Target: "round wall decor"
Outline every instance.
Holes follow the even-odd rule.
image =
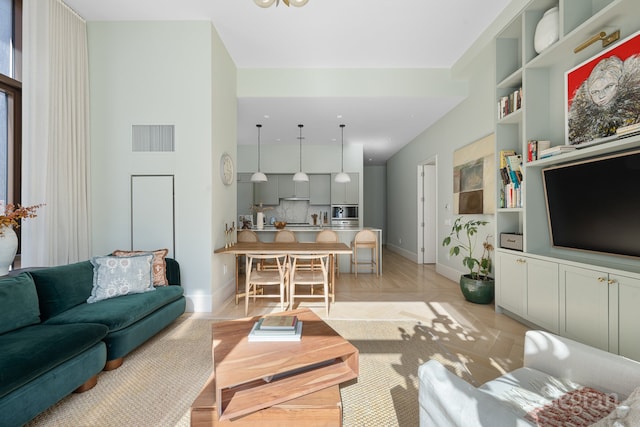
[[[233,161],[231,157],[228,153],[223,153],[220,160],[220,176],[222,181],[225,185],[229,185],[233,182],[234,174],[234,166]]]

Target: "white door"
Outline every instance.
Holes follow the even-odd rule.
[[[436,218],[437,192],[436,172],[437,167],[434,159],[418,167],[419,184],[418,211],[418,228],[419,232],[418,247],[418,257],[419,263],[432,264],[436,262],[437,245]]]

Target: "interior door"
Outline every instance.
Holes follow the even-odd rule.
[[[420,169],[421,181],[421,188],[419,216],[418,220],[419,222],[418,226],[421,231],[422,238],[420,244],[419,251],[422,255],[422,263],[427,264],[432,264],[436,262],[437,245],[436,240],[437,236],[436,229],[436,216],[437,194],[436,172],[437,168],[435,162],[422,165]]]

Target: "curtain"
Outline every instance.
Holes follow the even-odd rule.
[[[45,203],[44,207],[38,210],[38,217],[22,222],[22,267],[60,265],[89,259],[91,243],[90,204],[90,154],[88,54],[86,23],[60,0],[24,0],[23,70],[23,144],[22,205]]]

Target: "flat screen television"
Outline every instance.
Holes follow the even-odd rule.
[[[556,247],[628,257],[640,257],[640,150],[636,150],[597,158],[549,167],[542,170],[545,196],[552,245]]]

